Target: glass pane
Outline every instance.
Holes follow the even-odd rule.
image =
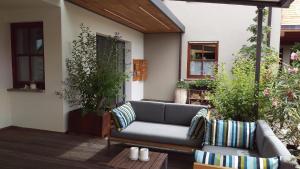
[[[208,75],[213,76],[214,70],[214,62],[212,61],[206,61],[204,62],[203,63],[203,73],[204,75]]]
[[[44,68],[43,57],[31,57],[31,61],[32,73],[32,81],[39,82],[43,81],[44,79]]]
[[[210,45],[205,45],[204,48],[204,57],[203,55],[204,59],[215,59],[215,51],[216,45],[212,44]]]
[[[17,71],[17,80],[20,81],[30,81],[29,70],[29,57],[27,56],[19,56],[21,57],[16,57]]]
[[[43,53],[44,48],[43,41],[43,33],[41,28],[33,28],[30,30],[30,34],[31,44],[30,43],[31,52],[35,54],[41,54],[41,56],[44,52]]]
[[[202,63],[198,61],[191,61],[190,64],[190,75],[201,75],[201,69]]]
[[[190,53],[191,57],[191,60],[200,59],[202,59],[203,47],[203,45],[198,44],[195,44],[191,45]]]
[[[28,44],[29,40],[27,39],[29,39],[28,34],[28,29],[26,28],[17,28],[15,33],[16,47],[16,53],[19,54],[28,54]]]

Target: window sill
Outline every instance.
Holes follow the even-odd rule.
[[[37,93],[44,93],[45,90],[39,89],[30,89],[16,88],[9,88],[11,89],[7,89],[7,91],[12,92],[22,92]]]

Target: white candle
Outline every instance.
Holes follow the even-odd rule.
[[[129,158],[132,160],[138,160],[139,156],[139,148],[137,147],[131,147],[130,149]]]
[[[141,148],[140,151],[139,156],[139,160],[142,161],[148,161],[149,159],[149,149],[147,148]]]

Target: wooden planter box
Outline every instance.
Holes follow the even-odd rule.
[[[101,116],[99,116],[95,113],[88,113],[83,116],[82,117],[80,109],[79,109],[69,112],[68,119],[68,128],[67,132],[70,133],[74,133],[87,134],[96,136],[105,137],[109,135],[110,129],[110,113],[106,112]]]

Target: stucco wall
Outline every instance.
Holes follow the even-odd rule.
[[[145,82],[144,91],[144,95],[145,99],[151,99],[173,101],[174,99],[174,92],[176,85],[176,81],[178,80],[178,76],[179,68],[178,70],[179,61],[180,35],[179,33],[167,33],[165,34],[145,34],[144,39],[145,58],[148,62],[148,77]]]
[[[0,63],[0,113],[0,128],[6,127],[10,125],[11,125],[11,114],[9,98],[8,94],[6,90],[7,88],[11,87],[12,82],[11,75],[11,62],[10,51],[6,49],[10,49],[10,41],[5,41],[10,38],[10,34],[5,32],[9,32],[9,25],[8,27],[6,22],[5,24],[4,18],[6,15],[5,16],[5,12],[1,11],[0,12]]]
[[[12,122],[6,124],[24,127],[57,131],[64,131],[63,114],[63,105],[62,99],[55,95],[55,91],[59,91],[61,88],[62,71],[61,70],[61,45],[60,22],[60,9],[57,7],[49,6],[45,8],[21,8],[2,10],[3,14],[2,13],[3,18],[0,21],[1,33],[0,45],[1,51],[1,74],[0,72],[1,80],[1,95],[6,96],[6,99],[0,101],[5,106],[0,108],[7,112],[11,112],[11,114],[4,115]],[[35,21],[43,21],[44,29],[44,41],[45,47],[44,51],[45,57],[45,93],[14,92],[6,92],[6,89],[12,88],[11,59],[10,34],[10,23],[17,22],[33,22]],[[2,69],[6,70],[2,72]]]
[[[250,35],[246,30],[249,25],[253,23],[252,19],[255,17],[255,13],[256,7],[234,5],[199,3],[166,0],[164,2],[185,26],[186,30],[182,39],[182,70],[181,74],[183,79],[186,78],[187,60],[187,51],[188,41],[219,41],[219,54],[218,63],[226,63],[225,67],[228,71],[231,69],[233,61],[233,54],[237,52],[247,41]],[[279,46],[280,30],[280,9],[273,9],[273,31],[271,41],[271,45],[278,50]]]
[[[127,42],[125,45],[131,47],[131,51],[127,51],[127,56],[131,54],[131,58],[126,60],[127,64],[131,63],[131,59],[139,59],[144,58],[144,35],[141,33],[130,28],[120,24],[96,14],[79,7],[66,1],[61,1],[62,27],[62,35],[63,55],[62,59],[63,67],[63,76],[62,81],[66,78],[65,59],[71,55],[71,43],[75,38],[80,29],[79,27],[82,22],[87,26],[94,32],[98,34],[107,35],[113,35],[117,32],[119,32],[122,39]],[[144,98],[143,94],[144,92],[144,83],[137,81],[133,82],[130,78],[126,85],[126,95],[128,100],[139,100]],[[64,109],[65,121],[67,117],[67,113],[70,109],[67,103],[64,103]],[[128,71],[132,72],[132,64],[129,65]]]

